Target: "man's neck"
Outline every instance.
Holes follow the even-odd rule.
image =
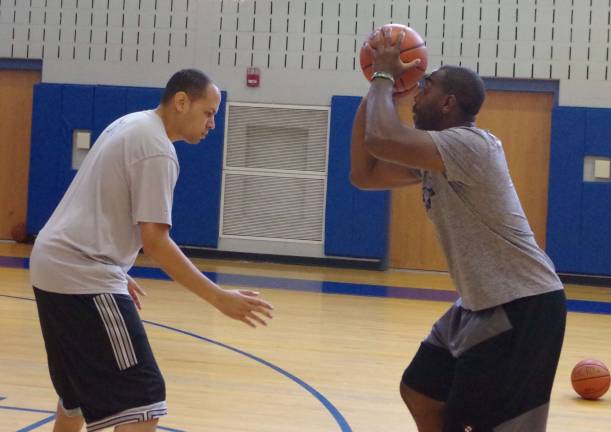
[[[448,119],[448,121],[444,122],[443,127],[439,130],[442,130],[457,127],[475,127],[475,123],[474,121],[459,119]]]
[[[179,141],[181,139],[175,131],[173,125],[172,119],[170,114],[165,106],[159,105],[155,110],[156,115],[158,115],[162,122],[167,135],[169,139],[173,142]]]

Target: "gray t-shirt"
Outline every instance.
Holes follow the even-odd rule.
[[[180,170],[174,146],[168,137],[161,118],[152,110],[129,114],[115,121],[105,129],[92,147],[60,203],[36,239],[30,259],[31,281],[36,288],[52,292],[74,294],[127,293],[126,273],[133,265],[142,244],[138,222],[153,222],[171,225],[171,214],[174,188]]]
[[[429,132],[445,164],[445,174],[427,171],[423,173],[423,201],[428,215],[433,223],[448,262],[450,274],[462,301],[462,307],[476,311],[499,305],[520,298],[557,290],[563,288],[550,259],[538,246],[523,210],[510,176],[501,142],[489,132],[476,128],[458,127],[439,131]]]

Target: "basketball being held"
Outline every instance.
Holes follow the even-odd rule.
[[[400,48],[400,58],[403,63],[407,63],[420,58],[420,64],[408,70],[399,77],[395,79],[393,93],[400,93],[414,89],[424,74],[426,70],[428,62],[428,52],[424,41],[420,35],[414,30],[402,24],[386,24],[378,31],[371,34],[360,49],[360,62],[361,68],[367,80],[371,81],[374,71],[374,59],[372,55],[371,48],[376,48],[379,43],[379,32],[390,31],[390,37],[393,44],[397,43],[400,36],[403,32],[404,36]]]

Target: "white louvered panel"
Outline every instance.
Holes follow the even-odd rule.
[[[228,111],[226,153],[226,168],[241,168],[326,173],[328,114],[328,109],[310,109],[262,106],[251,106],[240,104],[228,104]]]
[[[236,237],[272,240],[291,240],[317,242],[323,242],[323,231],[325,178],[302,178],[279,176],[268,176],[226,172],[224,177],[222,237]]]

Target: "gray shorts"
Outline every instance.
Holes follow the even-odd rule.
[[[515,432],[519,431],[540,432],[545,431],[551,391],[564,337],[566,311],[564,291],[560,290],[517,300],[482,311],[469,311],[455,304],[436,322],[411,363],[404,372],[402,382],[416,391],[434,399],[446,402],[446,408],[444,432]]]

